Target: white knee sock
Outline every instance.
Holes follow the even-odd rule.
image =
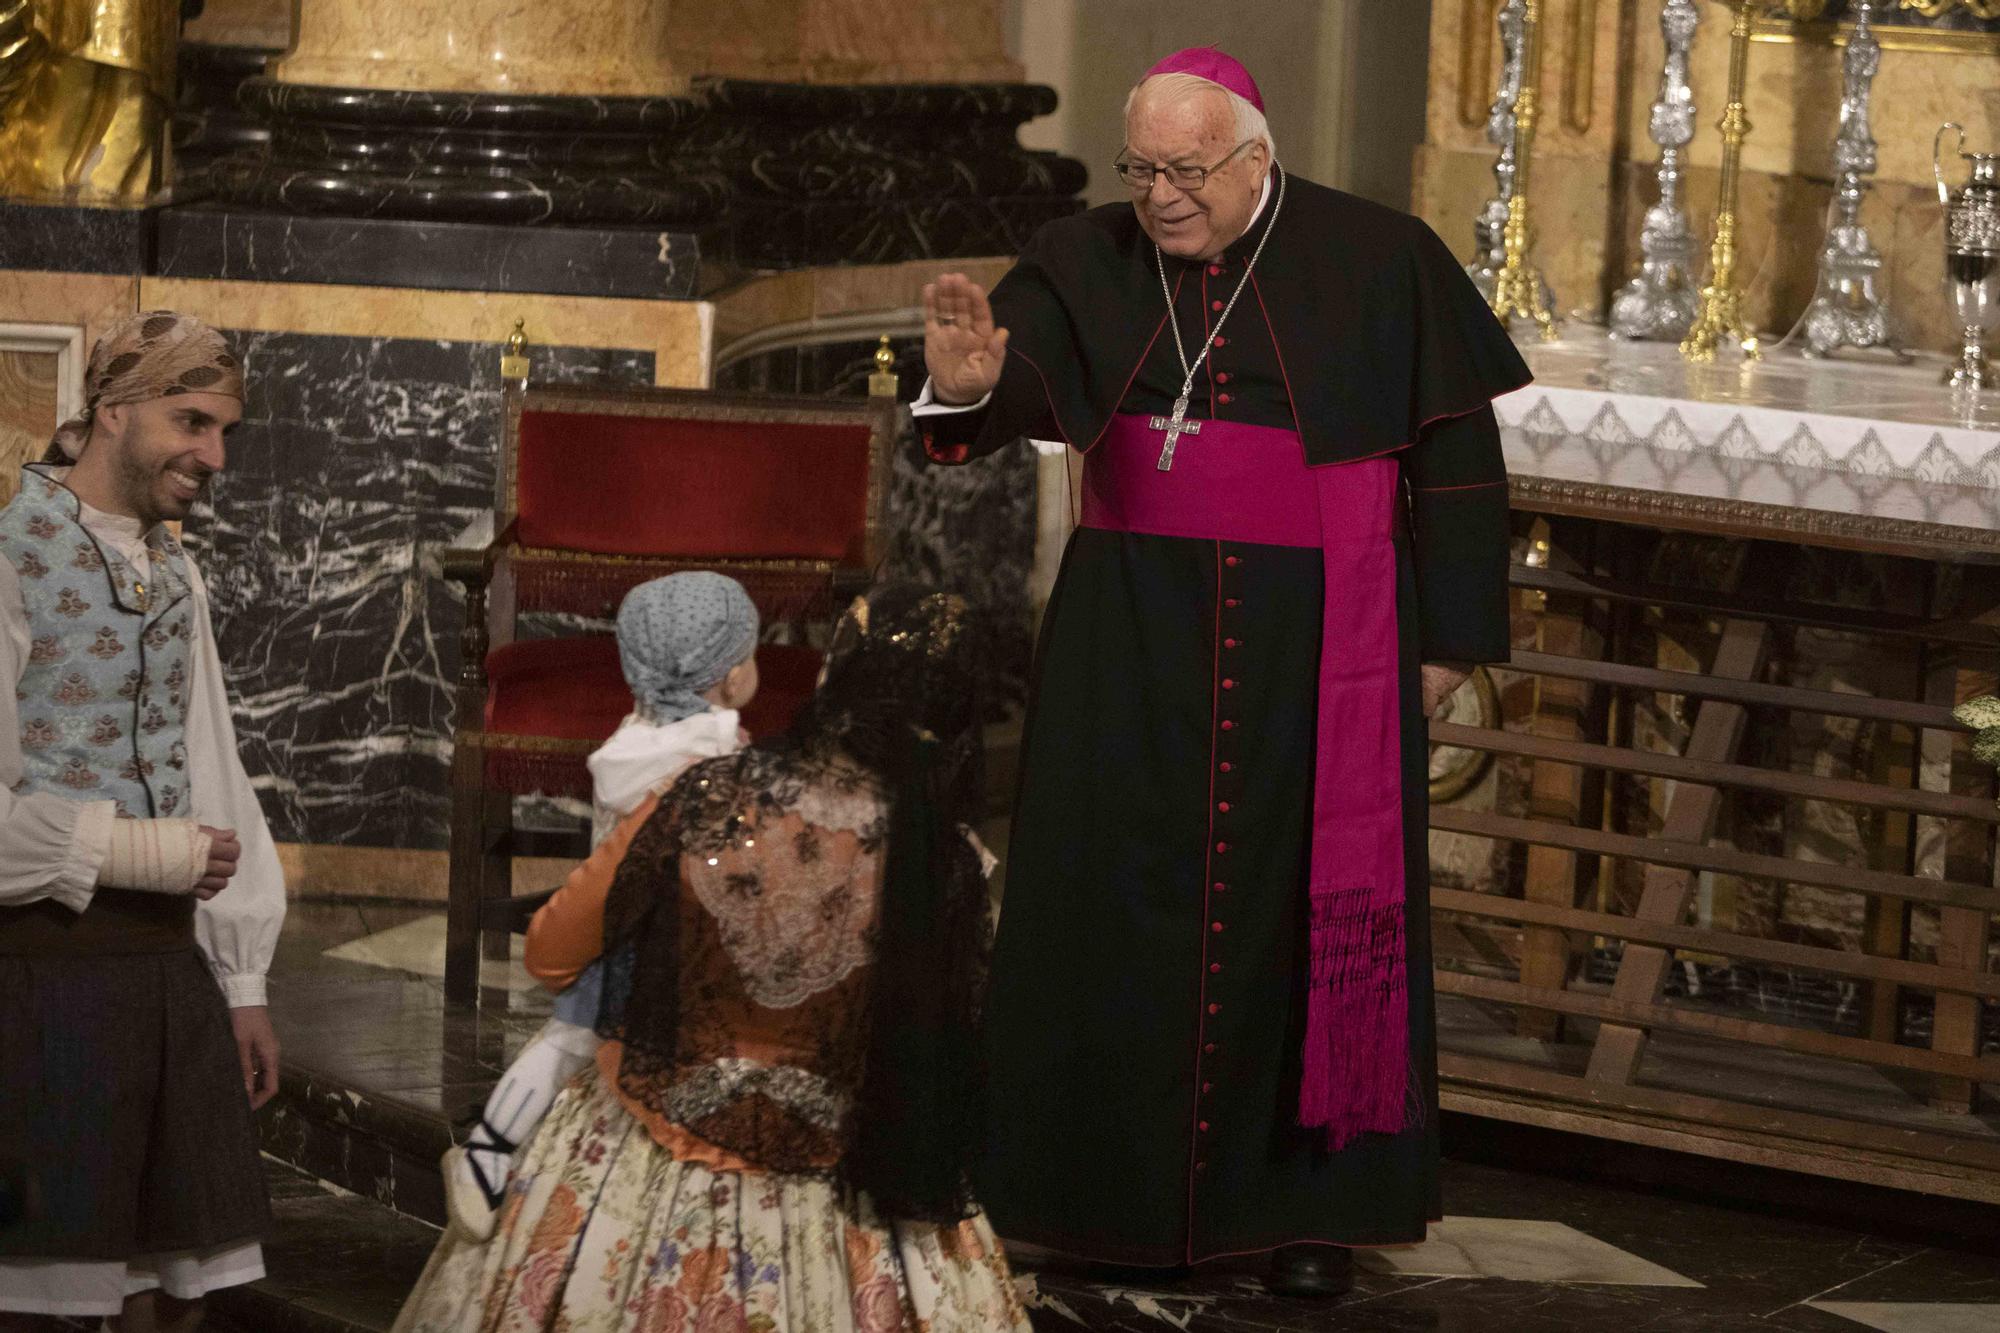
[[[511,1155],[496,1145],[486,1126],[510,1144],[521,1145],[532,1135],[559,1090],[592,1059],[598,1044],[595,1034],[575,1025],[551,1021],[520,1053],[507,1070],[485,1104],[482,1125],[475,1126],[466,1143],[468,1156],[475,1161],[492,1190],[499,1191],[511,1174]]]

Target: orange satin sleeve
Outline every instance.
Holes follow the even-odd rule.
[[[603,919],[605,902],[617,870],[635,836],[657,807],[660,797],[653,794],[636,807],[568,877],[554,895],[531,919],[527,934],[525,963],[529,973],[552,991],[561,991],[573,983],[579,974],[603,953]]]

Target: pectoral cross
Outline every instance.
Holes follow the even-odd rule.
[[[1190,400],[1184,393],[1174,404],[1171,419],[1155,416],[1150,418],[1150,429],[1166,431],[1164,447],[1157,464],[1158,470],[1165,471],[1171,470],[1178,439],[1182,433],[1198,435],[1203,427],[1201,421],[1188,421],[1185,416]]]

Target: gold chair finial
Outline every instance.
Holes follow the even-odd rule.
[[[525,351],[527,343],[524,330],[525,319],[517,319],[511,332],[506,339],[504,351],[501,358],[500,373],[503,380],[525,381],[529,375],[529,362]]]
[[[898,378],[895,371],[895,355],[892,349],[890,336],[886,334],[880,336],[877,349],[874,354],[875,371],[869,376],[869,392],[871,397],[894,397],[898,391]]]

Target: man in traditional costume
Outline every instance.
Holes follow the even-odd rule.
[[[1278,1287],[1336,1294],[1351,1280],[1347,1247],[1417,1242],[1440,1211],[1426,839],[1427,716],[1475,664],[1507,658],[1508,493],[1491,399],[1528,381],[1525,364],[1445,246],[1417,219],[1287,174],[1278,164],[1255,81],[1233,58],[1205,48],[1163,60],[1133,92],[1118,169],[1133,198],[1044,227],[990,296],[957,274],[926,289],[927,386],[915,410],[930,459],[958,464],[1031,436],[1084,452],[1081,516],[1044,621],[990,1002],[991,1145],[980,1189],[1003,1236],[1103,1261],[1164,1268],[1275,1250]]]
[[[24,469],[19,493],[0,513],[0,1330],[43,1328],[52,1316],[112,1316],[127,1332],[195,1328],[205,1292],[259,1278],[268,1207],[252,1115],[276,1090],[279,1048],[265,1006],[265,977],[285,910],[283,879],[269,832],[238,755],[203,583],[168,522],[184,518],[224,462],[224,434],[242,415],[243,373],[218,333],[194,320],[156,311],[127,320],[97,343],[88,366],[85,413],[59,430],[44,463]]]

